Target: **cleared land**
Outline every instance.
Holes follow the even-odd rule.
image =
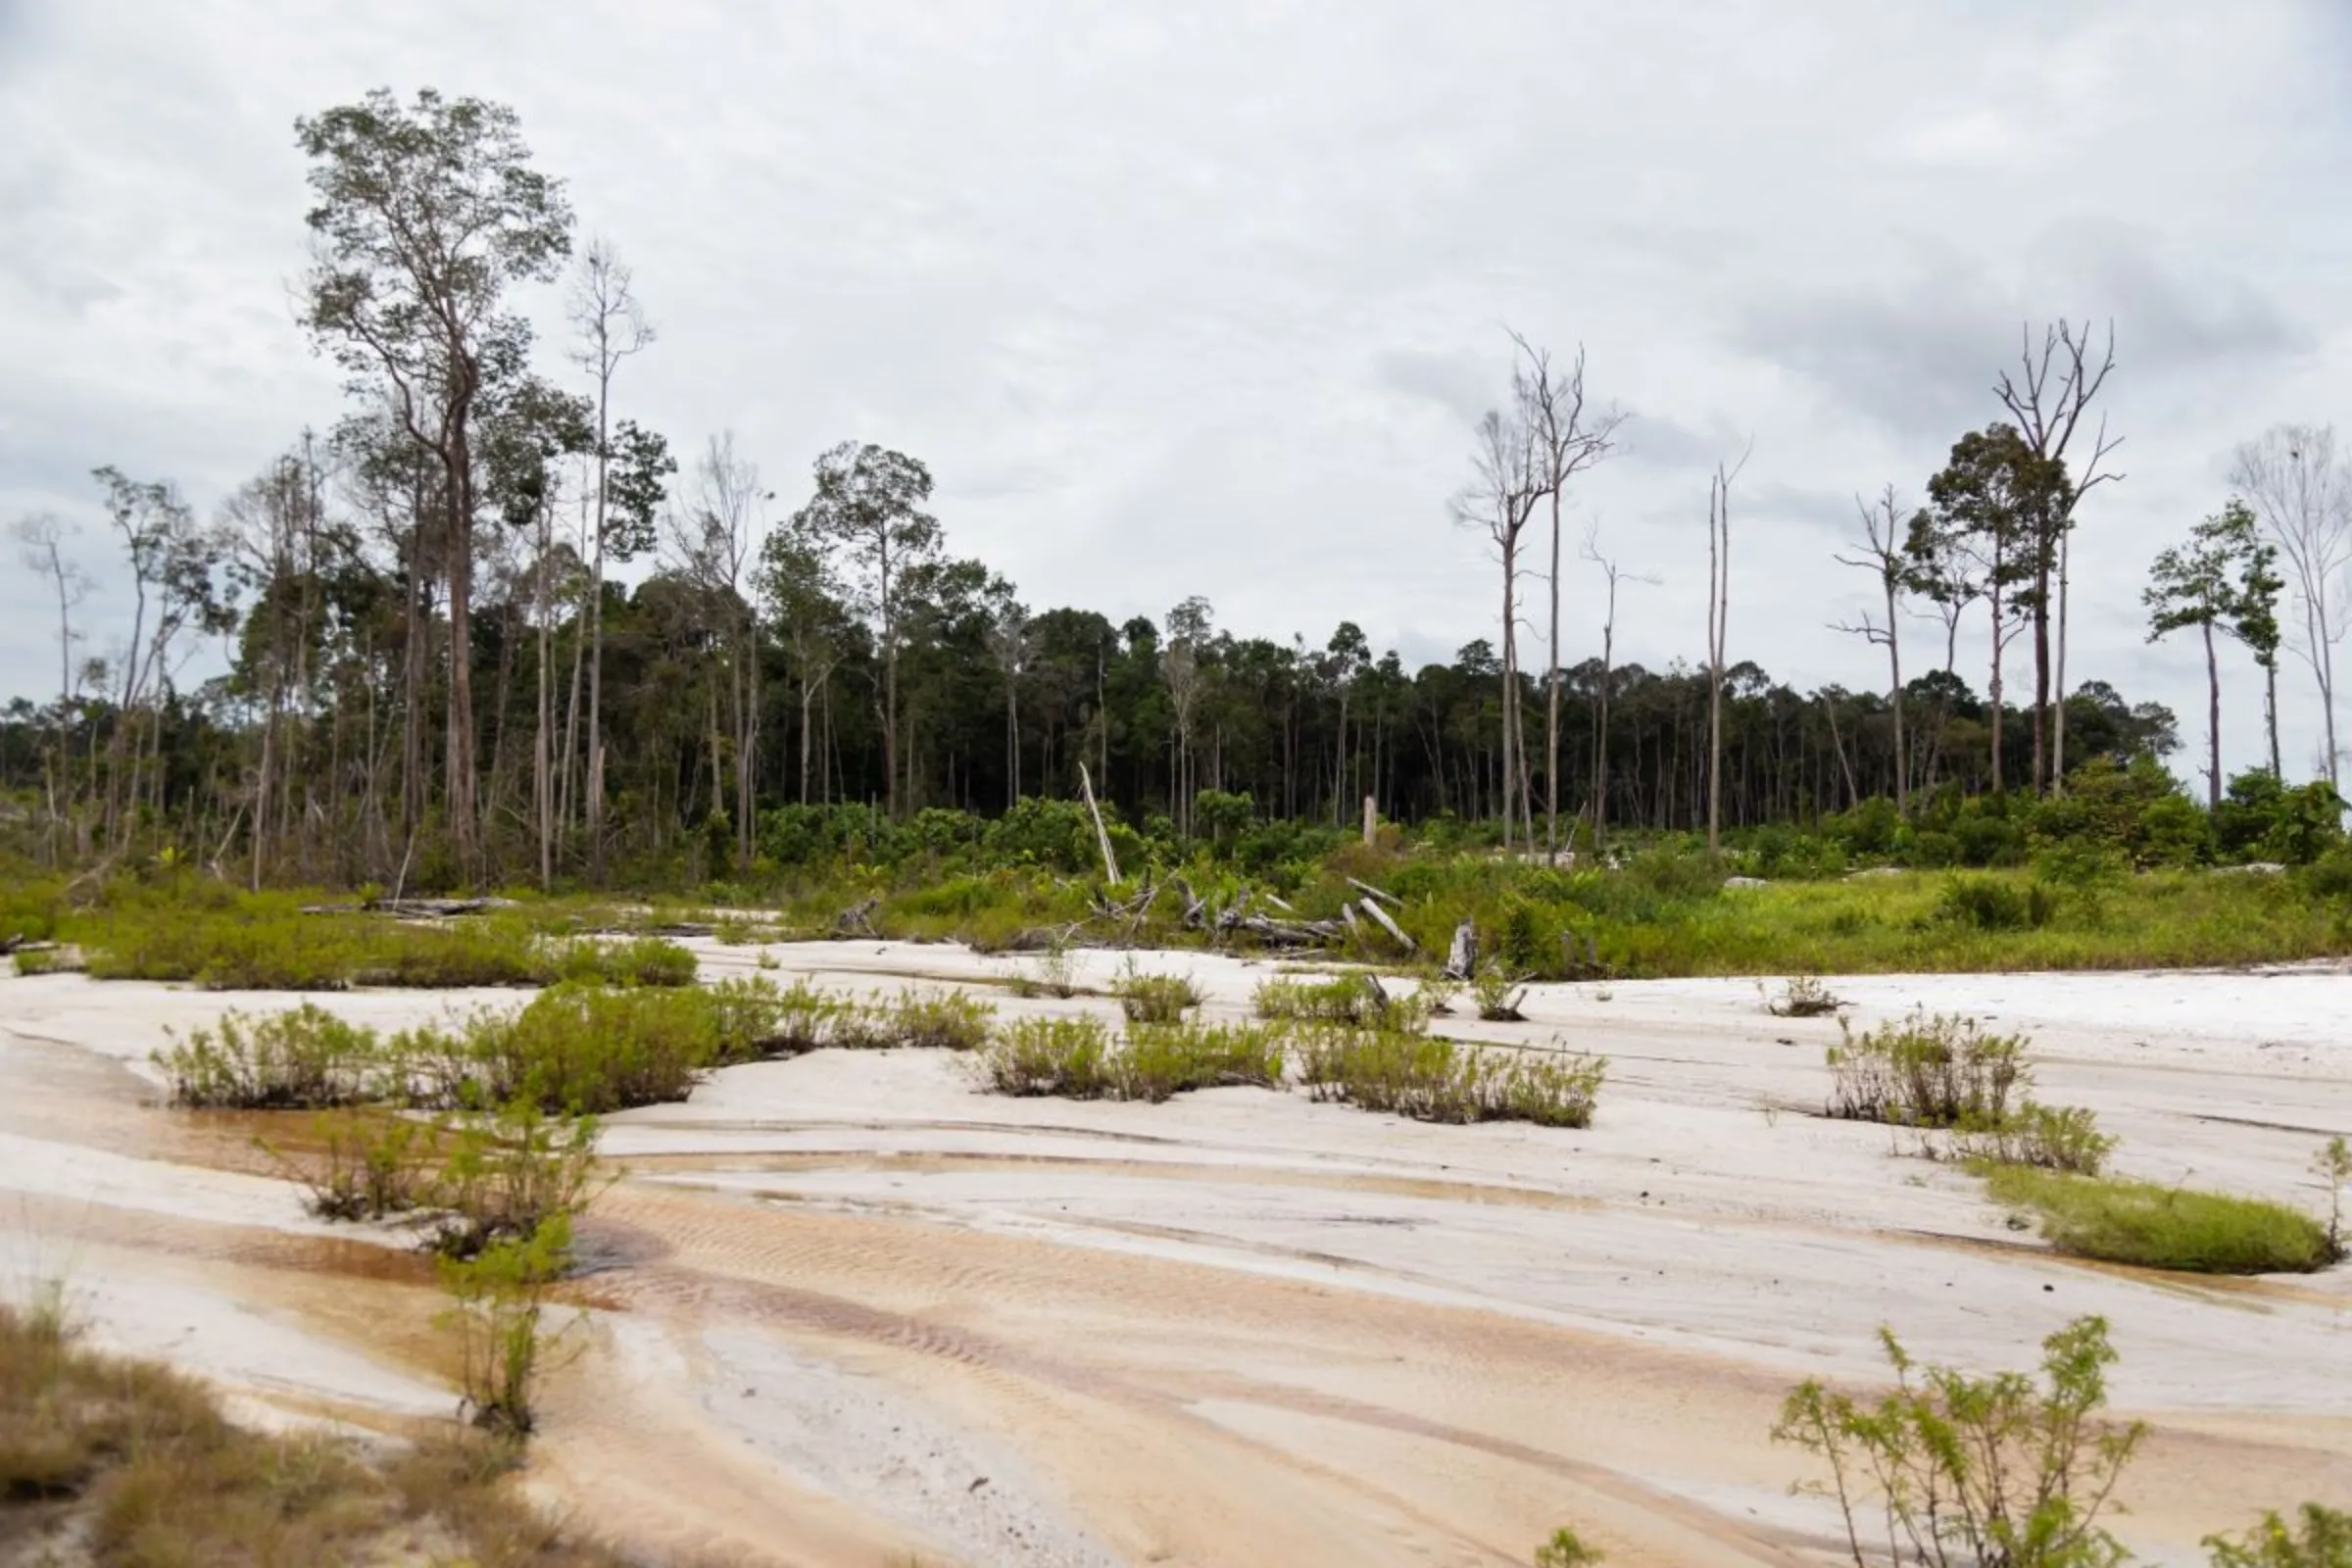
[[[1260,1089],[1208,1090],[1160,1104],[1009,1100],[977,1092],[968,1059],[928,1052],[828,1052],[722,1071],[688,1101],[612,1117],[604,1147],[628,1171],[583,1224],[591,1269],[571,1291],[587,1314],[532,1452],[530,1488],[626,1544],[793,1562],[1523,1563],[1554,1524],[1572,1520],[1618,1564],[1793,1564],[1830,1560],[1832,1517],[1787,1490],[1803,1459],[1766,1440],[1781,1394],[1801,1375],[1875,1382],[1882,1322],[1924,1357],[1979,1368],[2031,1366],[2039,1337],[2085,1311],[2114,1323],[2116,1406],[2158,1432],[2127,1482],[2122,1536],[2154,1562],[2200,1562],[2195,1541],[2269,1506],[2352,1499],[2352,1272],[2218,1282],[2060,1259],[1960,1169],[1918,1157],[1911,1135],[1819,1118],[1834,1020],[1774,1018],[1746,980],[1535,987],[1522,1024],[1441,1023],[1466,1039],[1596,1049],[1613,1063],[1591,1130],[1427,1126]],[[296,1134],[302,1120],[164,1111],[144,1058],[175,1029],[301,1001],[60,976],[0,980],[0,1285],[18,1295],[59,1275],[102,1345],[168,1357],[232,1391],[238,1414],[393,1429],[452,1404],[430,1267],[392,1237],[311,1221],[252,1139]],[[2096,1109],[2123,1175],[2284,1200],[2325,1212],[2308,1161],[2325,1136],[2352,1132],[2352,973],[2301,968],[2233,972],[1833,979],[1861,1025],[1923,1006],[2032,1034],[2044,1098]],[[910,978],[987,988],[1004,1016],[1117,1008],[1107,999],[1017,1000],[1001,986],[1028,964],[942,946],[697,946],[706,979],[774,963],[842,988],[893,994]],[[1272,965],[1173,953],[1143,966],[1195,977],[1214,1018],[1239,1018]],[[516,993],[345,992],[314,1001],[388,1028]],[[1083,955],[1078,979],[1106,988],[1119,958]]]

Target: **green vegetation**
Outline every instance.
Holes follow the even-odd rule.
[[[1280,1038],[1272,1030],[1243,1026],[1206,1026],[1195,1023],[1132,1023],[1117,1041],[1099,1018],[1021,1019],[1004,1029],[980,1056],[981,1079],[995,1092],[1016,1096],[1163,1102],[1178,1093],[1218,1086],[1284,1087],[1284,1060]]]
[[[1445,1124],[1519,1119],[1545,1126],[1583,1128],[1590,1125],[1607,1067],[1606,1059],[1585,1054],[1468,1045],[1406,1029],[1357,1029],[1326,1025],[1303,1028],[1298,1038],[1301,1081],[1315,1100],[1348,1103],[1362,1109]]]
[[[1774,1440],[1802,1447],[1827,1462],[1831,1480],[1808,1488],[1835,1499],[1841,1513],[1854,1564],[1865,1565],[1877,1543],[1886,1543],[1886,1563],[1972,1563],[2009,1568],[2111,1568],[2129,1555],[2098,1523],[2127,1465],[2146,1435],[2141,1424],[2112,1425],[2096,1418],[2106,1399],[2106,1368],[2116,1360],[2104,1319],[2084,1316],[2043,1341],[2042,1386],[2013,1371],[1977,1379],[1950,1368],[1917,1365],[1889,1331],[1881,1334],[1897,1385],[1871,1404],[1807,1380],[1788,1395],[1773,1431]]]
[[[202,1385],[162,1365],[102,1355],[81,1347],[59,1313],[0,1306],[0,1535],[24,1562],[99,1562],[132,1568],[236,1563],[314,1564],[408,1561],[417,1540],[436,1541],[439,1554],[482,1568],[617,1568],[624,1559],[538,1516],[501,1483],[515,1461],[512,1446],[483,1439],[433,1431],[410,1446],[371,1449],[317,1432],[262,1433],[231,1425]]]
[[[2090,1176],[2099,1175],[2118,1141],[2097,1131],[2095,1114],[2084,1107],[2051,1107],[2029,1100],[1996,1124],[1964,1124],[1956,1130],[1953,1148],[1959,1158],[1985,1165],[2017,1165]]]
[[[1804,1018],[1835,1014],[1843,1004],[1817,976],[1799,975],[1786,981],[1779,995],[1766,997],[1767,1009],[1773,1016]]]
[[[2276,1512],[2266,1512],[2259,1524],[2238,1537],[2214,1536],[2206,1539],[2213,1568],[2352,1568],[2352,1514],[2306,1502],[2292,1524]]]
[[[1277,978],[1261,981],[1253,994],[1252,1008],[1260,1018],[1281,1021],[1312,1021],[1363,1025],[1375,1023],[1386,1015],[1390,1003],[1378,982],[1366,974],[1348,973],[1322,979]]]
[[[1479,1018],[1491,1022],[1524,1022],[1521,1007],[1526,996],[1526,988],[1514,974],[1497,963],[1486,965],[1473,978],[1470,988]]]
[[[499,1438],[519,1442],[535,1429],[535,1394],[555,1340],[543,1327],[549,1293],[570,1264],[569,1215],[560,1212],[544,1218],[525,1233],[505,1237],[466,1256],[443,1256],[440,1267],[443,1283],[456,1302],[445,1318],[457,1331],[461,1356],[462,1414],[469,1414],[473,1424]]]
[[[172,1102],[184,1107],[270,1109],[336,1107],[386,1098],[393,1090],[385,1075],[386,1064],[375,1031],[343,1020],[316,1004],[307,1003],[291,1010],[249,1017],[230,1011],[213,1029],[194,1029],[184,1041],[157,1054],[157,1063],[167,1075]]]
[[[1205,999],[1189,977],[1141,973],[1130,958],[1111,990],[1120,1002],[1125,1017],[1133,1023],[1169,1024],[1180,1022],[1188,1011],[1201,1004]]]
[[[1574,1529],[1560,1526],[1535,1552],[1535,1568],[1592,1568],[1605,1560],[1602,1553],[1585,1544]]]
[[[2341,1255],[2323,1225],[2294,1209],[2267,1200],[2174,1189],[2144,1182],[2062,1174],[2021,1166],[1992,1166],[1985,1171],[1993,1200],[2039,1215],[2043,1235],[2062,1252],[2086,1258],[2162,1269],[2223,1274],[2313,1272],[2339,1260]]]
[[[1841,1043],[1828,1050],[1833,1085],[1828,1107],[1831,1116],[1920,1128],[2000,1127],[2010,1118],[2012,1092],[2022,1093],[2031,1081],[2024,1037],[1985,1035],[1973,1020],[1915,1011],[1909,1018],[1858,1034],[1840,1018]]]

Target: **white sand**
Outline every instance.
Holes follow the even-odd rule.
[[[2032,1364],[2039,1337],[2084,1311],[2113,1323],[2116,1404],[2157,1430],[2129,1486],[2124,1535],[2153,1562],[2201,1562],[2195,1541],[2267,1505],[2352,1500],[2352,1271],[2266,1282],[2198,1282],[2092,1267],[2052,1256],[1952,1167],[1920,1158],[1887,1130],[1818,1119],[1834,1021],[1770,1018],[1749,981],[1537,987],[1524,1025],[1447,1024],[1465,1037],[1600,1051],[1612,1069],[1591,1131],[1419,1126],[1269,1091],[1216,1090],[1156,1106],[1006,1100],[975,1092],[966,1063],[934,1053],[827,1054],[721,1072],[688,1102],[613,1117],[605,1146],[630,1171],[588,1221],[593,1316],[554,1393],[537,1480],[600,1522],[658,1548],[723,1547],[771,1561],[1168,1562],[1522,1563],[1552,1524],[1574,1519],[1620,1563],[1810,1563],[1830,1542],[1820,1504],[1785,1494],[1803,1458],[1766,1441],[1778,1397],[1799,1376],[1875,1380],[1881,1323],[1924,1356],[1983,1369]],[[83,1257],[74,1279],[101,1339],[176,1358],[249,1394],[410,1410],[433,1404],[428,1290],[367,1278],[361,1251],[322,1261],[290,1189],[229,1156],[251,1131],[195,1132],[135,1074],[168,1029],[297,1002],[55,977],[0,982],[0,1220],[17,1209],[20,1253]],[[2325,1212],[2308,1161],[2325,1135],[2352,1132],[2351,974],[2305,967],[2263,972],[1834,979],[1861,1025],[1922,1005],[2033,1036],[2042,1099],[2095,1107],[2127,1173],[2276,1198]],[[864,943],[699,949],[707,977],[776,966],[862,992],[1002,979],[1024,965],[949,947]],[[313,1000],[385,1028],[519,995],[364,993]],[[1196,979],[1229,1017],[1277,965],[1170,954],[1138,961]],[[1103,1001],[1019,1002],[990,989],[1004,1013],[1109,1008]],[[1120,958],[1087,954],[1080,978],[1104,984]]]

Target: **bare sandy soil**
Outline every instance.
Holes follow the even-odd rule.
[[[1819,1119],[1834,1021],[1773,1019],[1746,981],[1537,988],[1524,1025],[1453,1025],[1465,1037],[1598,1050],[1613,1066],[1591,1131],[1428,1127],[1263,1090],[1215,1090],[1157,1106],[1009,1101],[977,1092],[965,1063],[937,1053],[831,1053],[721,1072],[687,1102],[613,1117],[605,1147],[628,1171],[589,1219],[576,1353],[556,1380],[532,1484],[600,1528],[649,1549],[794,1563],[1521,1564],[1555,1524],[1572,1521],[1617,1564],[1792,1564],[1831,1561],[1833,1515],[1788,1491],[1804,1458],[1767,1441],[1778,1399],[1801,1376],[1874,1382],[1881,1323],[1925,1357],[1984,1369],[2033,1364],[2040,1337],[2079,1313],[2105,1313],[2121,1354],[2115,1403],[2157,1431],[2127,1486],[2126,1540],[2153,1562],[2199,1562],[2198,1537],[2307,1498],[2352,1504],[2352,1274],[2206,1283],[2061,1260],[1983,1198],[1979,1183],[1875,1128]],[[172,1029],[298,1001],[58,977],[0,980],[0,1288],[20,1295],[61,1275],[103,1342],[168,1356],[216,1378],[256,1417],[383,1424],[452,1406],[429,1270],[390,1239],[313,1223],[253,1142],[268,1122],[163,1111],[145,1059]],[[1876,978],[1833,981],[1862,1024],[1924,1004],[2034,1036],[2043,1098],[2095,1107],[2128,1174],[2323,1204],[2307,1163],[2324,1136],[2352,1132],[2352,973],[2309,968],[2246,973]],[[751,971],[758,956],[846,989],[1000,982],[1020,965],[952,948],[874,944],[700,949],[706,976]],[[386,1026],[515,994],[366,993],[315,1000]],[[1167,954],[1145,966],[1193,975],[1231,1017],[1274,965]],[[1004,1011],[1104,1008],[1102,1001],[1020,1002],[993,990]],[[1087,956],[1099,985],[1118,959]]]

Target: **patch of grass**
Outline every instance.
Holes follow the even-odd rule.
[[[1994,1200],[2038,1214],[2043,1234],[2057,1250],[2075,1256],[2161,1269],[2223,1274],[2313,1272],[2340,1259],[2323,1225],[2295,1209],[2268,1200],[2174,1189],[2146,1182],[2069,1175],[2013,1165],[1984,1168]]]
[[[96,1354],[56,1322],[0,1304],[0,1536],[24,1562],[98,1562],[129,1568],[246,1563],[299,1565],[414,1561],[418,1542],[432,1542],[434,1558],[495,1568],[619,1568],[624,1559],[533,1513],[505,1484],[514,1454],[508,1446],[437,1433],[392,1452],[375,1452],[320,1433],[254,1433],[228,1423],[202,1385],[162,1365]]]
[[[1391,998],[1370,974],[1348,973],[1317,979],[1278,977],[1260,982],[1253,995],[1253,1009],[1260,1018],[1278,1021],[1337,1023],[1357,1026],[1403,1023],[1399,1011],[1426,1019],[1429,1004],[1419,996]]]
[[[1547,1126],[1579,1128],[1590,1126],[1607,1066],[1605,1057],[1472,1046],[1420,1033],[1325,1026],[1302,1032],[1298,1040],[1301,1078],[1312,1098],[1432,1122],[1462,1123],[1520,1119]]]
[[[639,937],[616,942],[581,938],[563,945],[552,965],[552,978],[559,980],[591,981],[623,985],[677,987],[692,985],[697,975],[697,960],[689,950],[674,942],[656,937]]]
[[[2040,881],[2021,882],[1986,875],[1954,877],[1946,886],[1937,911],[1942,918],[1982,931],[2002,932],[2038,930],[2050,923],[2059,910],[2056,891]]]
[[[230,1011],[214,1028],[192,1030],[186,1040],[155,1054],[154,1060],[167,1076],[172,1103],[188,1108],[288,1109],[339,1107],[385,1097],[384,1056],[375,1032],[339,1018],[312,1003],[288,1010],[252,1017]]]
[[[1206,999],[1189,977],[1139,972],[1130,958],[1110,990],[1119,1001],[1125,1017],[1132,1023],[1171,1024],[1180,1022],[1188,1011],[1201,1004]]]
[[[987,1044],[995,1007],[983,1000],[951,991],[927,991],[907,989],[886,1007],[877,1010],[882,1029],[890,1045],[971,1053]]]
[[[2011,1093],[2022,1094],[2032,1084],[2024,1037],[1987,1035],[1971,1019],[1915,1012],[1907,1018],[1858,1035],[1840,1019],[1841,1043],[1828,1050],[1834,1085],[1827,1108],[1830,1116],[1923,1128],[1999,1127],[2009,1119]]]

